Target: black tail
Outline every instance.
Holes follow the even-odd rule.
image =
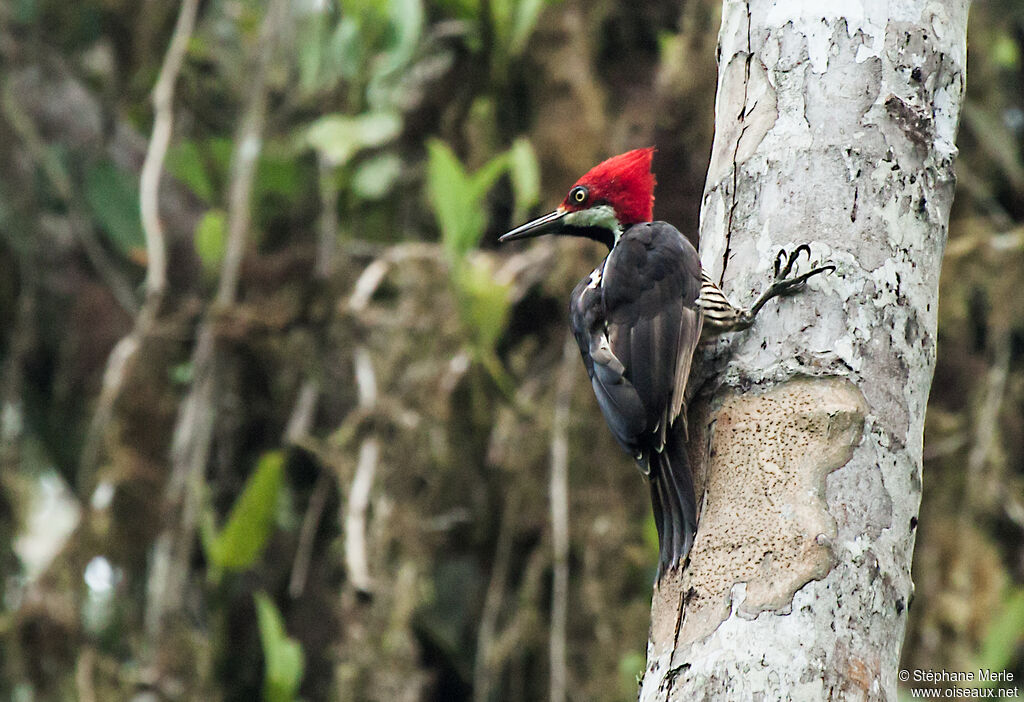
[[[668,435],[665,447],[661,453],[652,451],[649,458],[650,470],[649,478],[654,517],[659,537],[660,551],[658,578],[682,563],[691,549],[696,531],[697,521],[694,487],[685,444],[685,436],[681,421]]]

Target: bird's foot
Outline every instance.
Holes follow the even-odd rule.
[[[810,258],[810,247],[806,244],[802,244],[788,254],[786,250],[780,250],[775,259],[774,266],[774,280],[772,284],[751,308],[743,313],[741,321],[735,328],[747,328],[764,304],[775,297],[788,296],[799,292],[805,288],[807,280],[822,273],[836,271],[835,265],[816,266],[806,273],[795,275],[800,253],[806,253],[809,262]]]
[[[810,247],[806,244],[802,244],[790,252],[781,249],[774,260],[774,281],[750,309],[742,309],[731,305],[720,290],[710,282],[706,282],[705,287],[710,286],[715,292],[703,307],[717,307],[718,313],[712,316],[705,314],[704,325],[705,338],[726,332],[740,331],[749,328],[764,305],[773,298],[792,295],[799,292],[806,287],[807,280],[822,273],[835,271],[836,267],[832,265],[816,266],[806,273],[796,274],[800,253],[806,253],[809,262],[810,258]]]
[[[771,297],[791,295],[798,292],[804,288],[808,279],[822,273],[835,271],[836,267],[832,265],[818,266],[805,273],[791,276],[797,268],[797,264],[801,253],[806,253],[809,263],[811,255],[809,244],[802,244],[789,253],[784,249],[779,251],[776,257],[774,265],[774,281],[769,290]]]

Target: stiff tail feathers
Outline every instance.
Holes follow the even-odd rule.
[[[678,430],[670,432],[662,452],[653,452],[649,455],[650,467],[649,481],[655,522],[658,532],[660,548],[658,580],[669,570],[678,567],[686,558],[692,546],[696,532],[697,520],[694,486],[684,439],[683,432]]]

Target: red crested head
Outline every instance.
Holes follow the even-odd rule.
[[[617,244],[622,233],[633,224],[652,221],[655,178],[650,168],[655,148],[649,147],[630,151],[608,159],[594,167],[579,179],[556,210],[516,228],[502,236],[499,241],[510,241],[549,234],[579,236],[597,240],[612,248]]]
[[[610,158],[593,167],[575,183],[562,203],[562,208],[570,212],[578,211],[606,204],[612,207],[621,226],[626,227],[636,223],[651,221],[653,217],[654,189],[656,181],[651,169],[654,147],[633,150]]]

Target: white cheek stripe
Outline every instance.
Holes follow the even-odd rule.
[[[608,205],[600,205],[568,214],[565,218],[566,223],[572,226],[585,227],[600,227],[612,231],[614,236],[614,242],[617,243],[622,233],[622,228],[613,208]]]

